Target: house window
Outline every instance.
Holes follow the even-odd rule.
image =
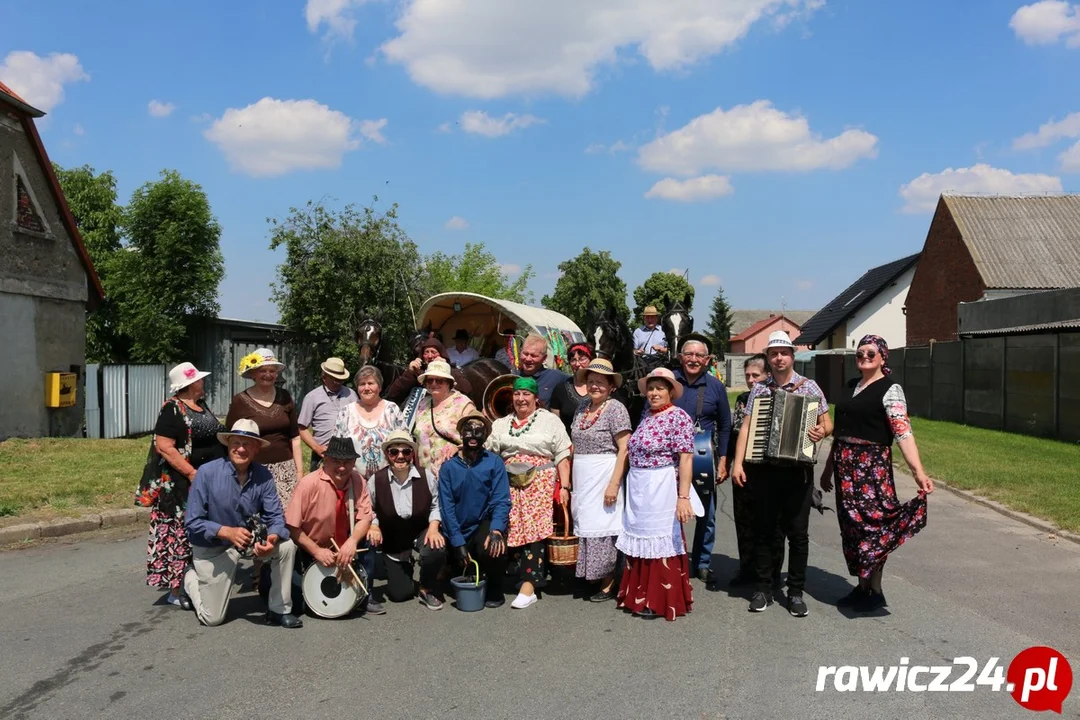
[[[13,154],[14,199],[14,226],[17,231],[45,237],[51,237],[51,231],[27,177],[24,169],[17,156]]]

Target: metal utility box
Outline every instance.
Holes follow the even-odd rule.
[[[45,374],[45,406],[51,408],[70,407],[76,405],[77,381],[77,373],[51,372]]]

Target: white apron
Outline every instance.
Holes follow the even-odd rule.
[[[574,456],[572,475],[573,487],[572,506],[574,532],[578,537],[587,538],[617,536],[622,529],[624,506],[624,495],[620,490],[615,505],[605,506],[604,499],[605,492],[614,471],[617,458],[616,454],[586,454]]]
[[[678,491],[675,465],[656,468],[641,468],[631,467],[626,482],[626,500],[623,527],[615,546],[630,557],[652,559],[671,557],[685,554],[685,545],[681,526],[676,516],[677,495]]]

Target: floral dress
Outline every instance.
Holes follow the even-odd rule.
[[[891,443],[875,442],[844,433],[840,421],[841,414],[861,421],[888,425],[896,443],[912,435],[905,396],[900,385],[884,378],[866,386],[857,383],[849,386],[849,394],[837,404],[837,433],[830,457],[834,472],[838,522],[840,527],[844,554],[850,575],[866,578],[883,567],[888,555],[923,528],[927,521],[926,495],[920,491],[916,498],[901,504],[896,496]],[[889,383],[879,402],[859,402],[858,396],[878,382]]]
[[[358,402],[351,403],[340,410],[333,435],[350,437],[353,441],[355,450],[360,456],[355,467],[365,478],[370,479],[378,470],[387,465],[381,445],[390,434],[397,430],[408,431],[402,411],[396,404],[382,399],[382,411],[377,420],[371,424],[360,415],[361,407]]]
[[[431,395],[427,393],[418,406],[415,416],[414,437],[417,441],[420,464],[430,475],[437,478],[442,464],[456,453],[460,445],[461,440],[456,427],[459,419],[475,409],[471,399],[459,392],[453,389],[449,396],[433,412]]]

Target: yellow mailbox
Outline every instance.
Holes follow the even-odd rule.
[[[77,382],[77,373],[50,372],[45,375],[45,406],[54,408],[75,406],[76,402]]]

